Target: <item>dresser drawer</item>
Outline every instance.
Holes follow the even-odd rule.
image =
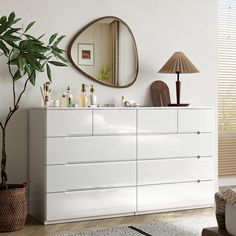
[[[83,191],[79,191],[64,193],[54,193],[46,195],[47,207],[46,221],[52,221],[68,219],[73,219],[85,217],[92,217],[109,215],[131,213],[135,212],[136,208],[136,187],[128,187],[126,188],[118,188],[98,190]]]
[[[166,133],[170,132],[173,133],[177,132],[177,110],[138,110],[138,133]]]
[[[107,188],[111,187],[134,186],[136,185],[136,162],[129,162],[104,163],[88,164],[61,165],[47,166],[47,192],[69,191],[73,190],[86,189]]]
[[[78,137],[56,138],[46,138],[47,148],[47,155],[46,164],[64,164],[92,162],[113,161],[136,160],[136,136],[115,136],[83,137]]]
[[[211,206],[214,202],[214,186],[213,181],[205,181],[207,182],[193,183],[184,183],[174,184],[156,185],[144,186],[138,187],[138,212],[147,211],[165,211],[179,209],[186,209],[184,208]]]
[[[112,110],[108,109],[110,110],[94,110],[94,120],[93,118],[94,126],[94,134],[113,134],[132,133],[136,133],[136,111],[134,110]]]
[[[178,132],[212,132],[214,131],[214,127],[215,121],[213,109],[182,109],[178,110]]]
[[[200,134],[174,134],[146,135],[142,135],[138,136],[138,159],[150,159],[167,158],[180,157],[213,156],[213,134],[209,133],[202,133]]]
[[[167,183],[176,182],[181,182],[203,180],[212,180],[214,176],[214,163],[212,157],[208,157],[204,158],[191,158],[173,159],[149,161],[138,161],[138,185],[153,184]]]
[[[49,137],[57,136],[78,135],[91,135],[92,133],[92,111],[90,110],[48,110],[47,113],[47,129],[46,136]]]

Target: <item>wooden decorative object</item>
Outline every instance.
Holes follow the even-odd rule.
[[[151,97],[152,95],[153,106],[157,107],[166,106],[171,103],[170,98],[169,88],[168,88],[167,84],[162,81],[158,80],[156,81],[154,81],[151,85]]]

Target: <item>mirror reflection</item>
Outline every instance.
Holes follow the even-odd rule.
[[[138,72],[138,58],[137,49],[134,37],[128,26],[121,19],[114,17],[104,17],[94,21],[85,27],[80,31],[77,34],[72,40],[69,46],[68,55],[69,59],[74,67],[89,78],[105,85],[116,87],[127,87],[131,85],[135,82]]]

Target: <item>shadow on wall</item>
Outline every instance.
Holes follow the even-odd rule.
[[[28,180],[28,109],[21,109],[17,111],[7,127],[7,134],[6,141],[7,147],[6,145],[7,151],[7,163],[8,183],[22,183]],[[2,144],[1,139],[0,144]],[[1,134],[2,136],[2,131]]]

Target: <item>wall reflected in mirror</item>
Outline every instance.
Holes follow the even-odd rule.
[[[68,56],[73,66],[89,78],[108,86],[117,87],[127,87],[131,85],[135,82],[138,72],[138,56],[137,49],[134,37],[130,29],[125,22],[115,17],[103,17],[85,26],[72,40],[69,46]]]

